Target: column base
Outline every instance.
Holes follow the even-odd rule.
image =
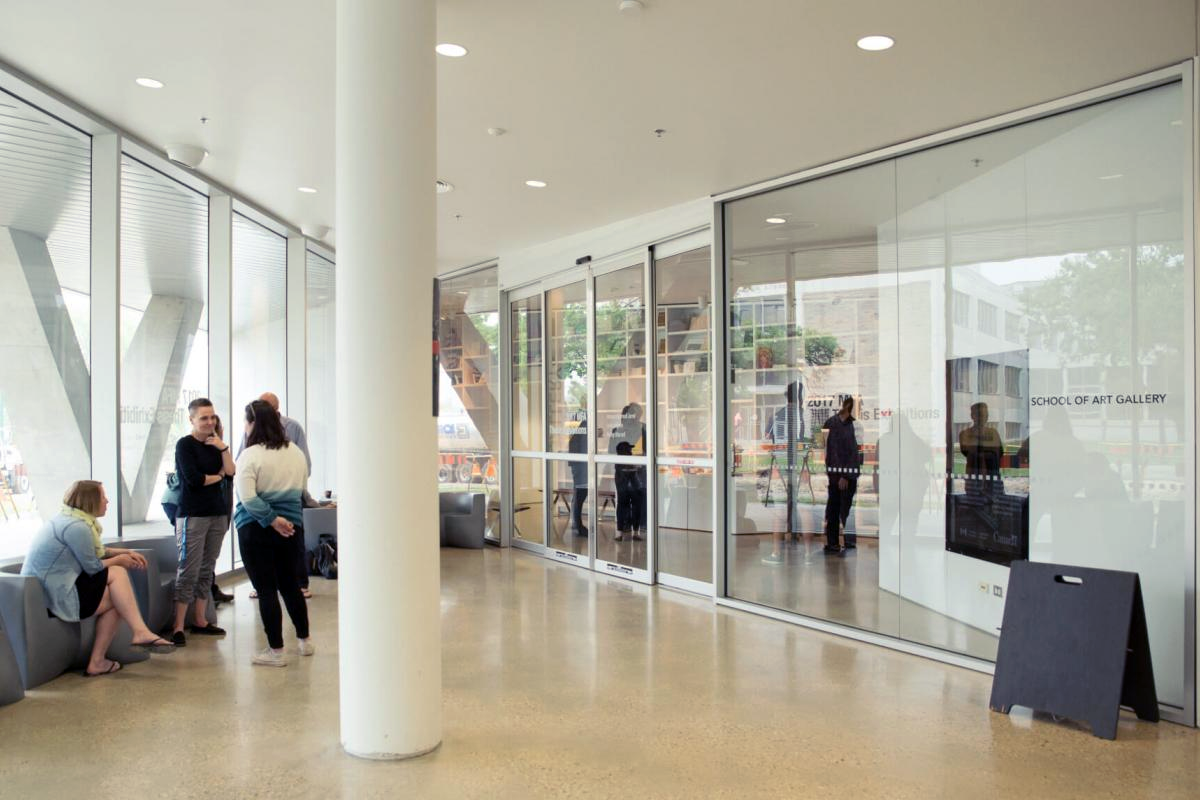
[[[439,740],[435,745],[429,748],[415,752],[406,754],[388,753],[363,753],[357,752],[346,746],[344,742],[342,744],[343,750],[348,754],[354,757],[365,760],[387,761],[390,760],[406,760],[418,758],[432,753],[441,747],[442,741]]]

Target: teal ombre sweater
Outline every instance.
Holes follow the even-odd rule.
[[[306,489],[307,475],[307,461],[300,449],[289,443],[280,449],[270,450],[260,444],[247,448],[238,456],[234,481],[238,500],[234,513],[234,523],[238,528],[253,521],[267,528],[279,515],[298,526],[302,525],[302,498]]]

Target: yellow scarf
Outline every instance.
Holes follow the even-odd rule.
[[[102,527],[96,517],[80,509],[64,505],[61,513],[66,516],[81,520],[87,523],[91,529],[95,551],[98,558],[104,558],[106,552],[105,547],[101,542]]]

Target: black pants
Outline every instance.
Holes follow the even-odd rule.
[[[646,513],[645,468],[617,465],[615,469],[614,479],[616,494],[616,515],[618,532],[633,532],[644,530],[646,526]]]
[[[308,561],[303,528],[296,525],[294,534],[291,540],[295,544],[296,552],[296,572],[298,584],[302,589],[307,589],[309,585]]]
[[[858,476],[854,474],[847,475],[831,472],[827,475],[829,479],[828,494],[825,516],[827,547],[834,548],[839,546],[839,529],[848,519],[857,485]],[[846,545],[856,544],[856,535],[848,532],[846,536]],[[847,481],[846,489],[839,489],[839,482],[842,478]]]
[[[299,639],[309,638],[309,626],[307,606],[298,584],[296,572],[296,545],[292,540],[297,537],[283,537],[272,528],[265,528],[254,522],[238,528],[238,539],[244,567],[257,594],[260,613],[269,644],[273,648],[283,648],[282,617],[279,600],[281,594]]]

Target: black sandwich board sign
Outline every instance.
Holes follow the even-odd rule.
[[[1012,562],[989,708],[1007,714],[1015,704],[1089,723],[1095,736],[1115,740],[1120,706],[1130,706],[1140,719],[1157,722],[1159,715],[1144,608],[1137,573],[1021,561]]]

